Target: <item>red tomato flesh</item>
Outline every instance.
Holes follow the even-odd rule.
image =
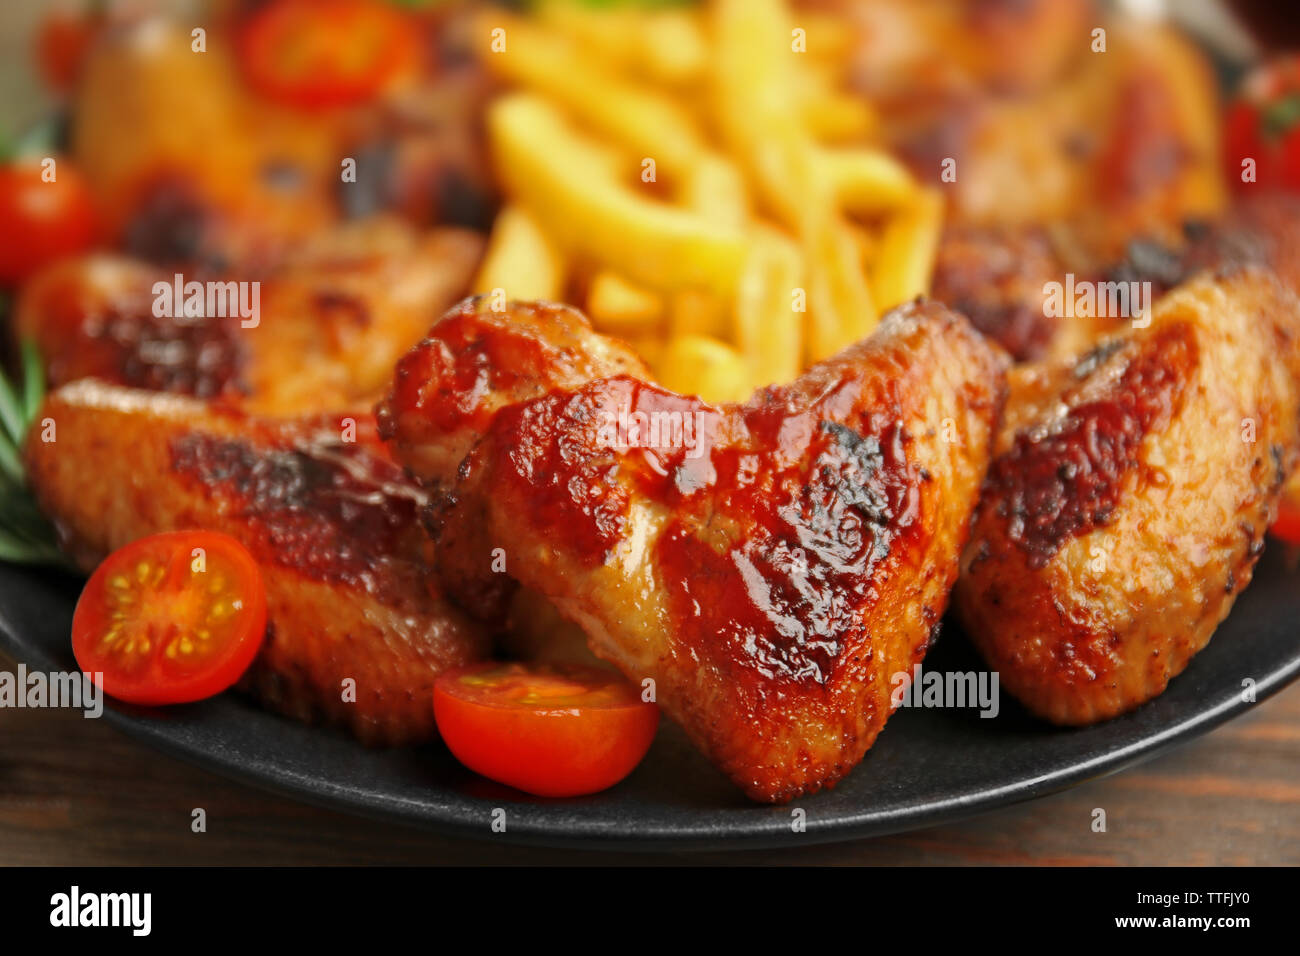
[[[1242,85],[1241,93],[1226,113],[1223,143],[1226,165],[1230,183],[1235,191],[1244,193],[1255,187],[1300,192],[1300,57],[1286,56],[1253,70]],[[1248,158],[1256,164],[1254,182],[1242,182],[1242,162]]]
[[[47,182],[42,178],[43,168],[37,159],[17,161],[0,167],[0,277],[0,284],[16,285],[50,262],[85,250],[94,243],[96,236],[96,218],[90,190],[69,160],[55,157],[54,182]]]
[[[414,69],[418,63],[418,49],[415,39],[416,22],[381,0],[273,0],[250,18],[240,36],[240,59],[247,78],[262,94],[285,104],[305,109],[339,107],[367,101],[386,88],[394,79]]]
[[[215,532],[188,531],[157,534],[136,541],[110,554],[89,579],[78,602],[73,619],[73,650],[79,666],[109,695],[134,704],[159,705],[196,701],[215,695],[233,685],[252,662],[261,645],[266,627],[266,600],[260,567],[236,539]]]
[[[1293,544],[1300,544],[1300,496],[1297,492],[1295,478],[1284,489],[1279,505],[1277,517],[1268,530],[1273,536]]]
[[[463,764],[486,777],[542,797],[570,797],[597,792],[616,784],[632,771],[648,750],[659,724],[658,706],[642,701],[637,688],[613,672],[591,667],[558,668],[492,663],[462,668],[441,675],[434,685],[434,711],[439,731],[450,750]]]

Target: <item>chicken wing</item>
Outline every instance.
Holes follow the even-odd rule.
[[[1148,328],[1134,329],[1104,341],[1075,361],[1017,367],[1010,374],[1006,413],[964,556],[953,604],[961,622],[1006,687],[1034,713],[1061,724],[1086,724],[1122,713],[1159,694],[1205,644],[1249,582],[1281,489],[1300,453],[1300,302],[1268,272],[1245,268],[1197,278],[1157,302]]]
[[[502,408],[562,388],[623,374],[649,381],[650,373],[636,353],[617,340],[594,332],[584,315],[569,307],[550,303],[510,302],[497,312],[486,295],[467,298],[438,321],[420,343],[398,362],[390,395],[377,409],[380,432],[416,478],[432,488],[450,484],[467,453]]]
[[[1002,394],[1005,359],[961,318],[933,302],[893,312],[871,338],[814,367],[790,386],[764,388],[744,405],[713,406],[623,374],[556,391],[500,409],[461,467],[459,482],[435,520],[440,569],[448,590],[478,615],[491,616],[507,606],[514,580],[539,592],[585,629],[592,649],[638,683],[651,681],[660,704],[743,790],[756,800],[782,801],[832,785],[862,759],[891,712],[891,678],[919,661],[939,627],[983,471]]]
[[[269,707],[300,719],[345,725],[367,744],[412,743],[434,735],[431,684],[441,670],[486,656],[488,638],[428,584],[421,556],[427,544],[416,517],[424,499],[379,444],[372,421],[323,416],[283,422],[254,418],[236,410],[183,397],[126,389],[85,380],[54,391],[47,399],[26,448],[27,473],[42,508],[54,520],[68,548],[88,570],[107,552],[152,532],[200,528],[229,533],[248,547],[264,571],[270,624],[266,642],[243,684]],[[346,699],[344,680],[355,680],[355,703]]]
[[[1044,309],[1046,284],[1065,282],[1068,273],[1085,282],[1150,282],[1155,295],[1164,293],[1204,271],[1251,265],[1269,269],[1300,295],[1300,199],[1283,194],[1264,193],[1238,202],[1216,218],[1188,220],[1174,236],[1168,229],[1130,235],[1121,260],[1099,264],[1072,228],[1060,222],[1051,227],[950,225],[938,248],[931,295],[968,317],[979,330],[995,340],[1019,361],[1072,358],[1103,336],[1117,330],[1117,319],[1101,315],[1055,316]]]
[[[1216,88],[1210,63],[1192,43],[1170,27],[1117,17],[1092,19],[1084,15],[1085,29],[1073,31],[1067,47],[1074,54],[1053,79],[1011,96],[996,89],[961,87],[942,93],[932,102],[904,98],[895,110],[886,109],[884,136],[907,157],[922,180],[934,177],[948,164],[955,174],[948,207],[955,223],[986,226],[1040,226],[1068,222],[1078,247],[1097,269],[1121,257],[1132,236],[1173,237],[1186,219],[1216,216],[1224,206]],[[1092,28],[1105,26],[1105,53],[1089,51]]]
[[[239,398],[253,412],[281,415],[368,407],[385,389],[394,363],[467,286],[481,248],[481,240],[462,231],[442,230],[421,236],[392,220],[376,219],[330,231],[301,247],[289,262],[258,282],[259,309],[254,327],[243,327],[240,316],[175,317],[155,314],[154,282],[172,283],[175,274],[127,257],[97,255],[55,264],[25,285],[16,312],[17,335],[34,339],[46,357],[48,378],[54,386],[83,377],[95,377],[118,384],[198,396]],[[185,280],[214,278],[195,274]]]

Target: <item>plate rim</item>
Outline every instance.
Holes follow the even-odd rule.
[[[529,821],[526,813],[512,815],[507,834],[493,833],[483,819],[471,820],[454,808],[413,803],[400,798],[286,770],[268,759],[250,763],[246,754],[196,747],[167,732],[170,724],[106,701],[102,717],[116,730],[173,759],[254,788],[322,808],[460,838],[508,841],[513,844],[550,848],[639,852],[703,851],[796,848],[877,837],[955,822],[1066,790],[1088,780],[1108,776],[1151,759],[1216,728],[1272,696],[1300,677],[1300,647],[1256,682],[1253,702],[1236,693],[1192,712],[1173,723],[1127,743],[1027,779],[1023,777],[973,794],[951,795],[914,808],[839,812],[831,819],[819,821],[810,814],[804,832],[794,833],[784,806],[754,806],[752,819],[728,819],[725,832],[703,824],[695,827],[655,823],[636,832],[607,823],[586,828],[566,822],[561,829],[544,817]],[[35,667],[57,668],[61,663],[37,645],[18,637],[10,614],[0,613],[0,648],[16,661]],[[4,570],[39,574],[41,570],[2,564]],[[505,806],[526,807],[539,804],[503,798]],[[330,728],[314,728],[318,732],[336,734],[353,743],[345,734]],[[253,700],[244,697],[239,706],[261,710]]]

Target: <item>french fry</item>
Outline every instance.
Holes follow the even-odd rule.
[[[661,292],[700,287],[724,296],[733,292],[748,251],[748,241],[742,231],[718,225],[695,213],[650,200],[608,177],[606,169],[585,138],[575,132],[552,105],[536,95],[512,94],[496,100],[489,110],[487,124],[493,157],[506,191],[530,211],[561,247],[620,273],[631,281]]]
[[[859,256],[859,246],[843,221],[831,221],[815,233],[805,245],[808,268],[807,304],[808,308],[807,338],[809,362],[819,361],[866,337],[875,327],[879,316]]]
[[[626,7],[611,7],[597,8],[577,0],[546,0],[535,5],[535,17],[537,21],[558,33],[610,66],[620,69],[633,69],[639,60],[641,21],[636,11]]]
[[[877,114],[864,99],[834,91],[822,91],[807,97],[801,107],[801,118],[814,137],[820,141],[830,143],[844,143],[862,140],[873,134],[880,124]]]
[[[792,380],[805,362],[826,358],[871,333],[882,305],[894,305],[927,289],[943,217],[941,196],[921,188],[901,162],[865,142],[877,132],[879,119],[869,102],[844,90],[853,44],[841,17],[800,10],[796,19],[785,0],[714,0],[703,10],[592,9],[574,0],[539,0],[527,20],[499,11],[484,15],[486,25],[505,27],[505,48],[484,58],[490,69],[520,90],[495,100],[486,119],[492,159],[511,205],[498,222],[480,280],[514,291],[571,286],[569,266],[590,281],[576,283],[598,328],[631,341],[668,387],[717,401],[744,399],[755,387]],[[643,158],[655,159],[659,191],[634,182]]]
[[[789,18],[780,0],[719,0],[711,6],[714,47],[711,76],[712,117],[733,154],[742,158],[762,204],[786,226],[799,230],[810,198],[817,208],[825,205],[820,196],[810,136],[798,126],[798,96]]]
[[[672,295],[669,312],[669,331],[672,336],[691,335],[724,338],[731,332],[731,320],[726,299],[702,290],[686,289]]]
[[[662,296],[629,282],[616,273],[604,269],[593,277],[587,295],[587,309],[595,325],[603,331],[622,336],[652,335],[659,327],[665,313],[665,304]]]
[[[911,174],[900,162],[882,151],[864,148],[848,149],[823,149],[818,151],[816,159],[821,177],[830,182],[836,198],[849,212],[865,216],[872,216],[896,210],[915,201],[918,196],[919,188]]]
[[[682,10],[646,11],[638,37],[642,69],[655,81],[668,85],[681,85],[701,77],[708,58],[707,47],[699,17],[694,11]]]
[[[748,358],[752,376],[751,389],[791,381],[800,371],[803,350],[803,317],[794,311],[794,294],[803,282],[803,265],[797,243],[770,227],[761,227],[755,239],[753,250],[738,289],[733,312],[733,336],[740,352]]]
[[[503,289],[508,298],[517,300],[540,299],[555,300],[560,298],[564,289],[567,270],[564,258],[530,214],[518,206],[506,206],[498,215],[493,227],[485,257],[474,283],[474,292],[488,293],[498,288]]]
[[[666,388],[684,395],[696,395],[710,402],[740,401],[748,396],[752,375],[745,357],[729,345],[709,337],[690,335],[675,337],[668,341],[656,370],[661,384]]]
[[[616,70],[666,85],[680,85],[697,78],[703,70],[707,59],[707,49],[698,14],[688,10],[647,10],[623,8],[593,9],[591,5],[565,0],[553,0],[536,5],[537,18]]]
[[[878,242],[875,231],[855,222],[850,221],[845,224],[846,229],[853,239],[858,253],[858,259],[865,273],[874,260]]]
[[[670,97],[627,81],[601,68],[598,62],[562,37],[524,19],[491,14],[490,21],[503,23],[507,38],[504,52],[485,55],[487,66],[502,77],[554,100],[584,125],[608,137],[633,154],[638,165],[643,158],[652,158],[664,172],[682,176],[698,159],[705,147],[688,112]]]
[[[877,301],[883,308],[890,308],[928,292],[942,228],[943,212],[943,197],[937,190],[925,189],[919,192],[914,202],[887,223],[882,231],[872,270],[872,288]]]
[[[820,150],[796,119],[798,77],[794,69],[796,53],[791,52],[791,21],[781,0],[717,0],[713,7],[715,117],[732,148],[746,157],[755,187],[770,212],[798,235],[807,267],[807,343],[812,360],[823,358],[867,334],[877,321],[870,290],[851,238],[838,211],[835,184],[820,174]]]
[[[726,226],[741,226],[750,218],[750,204],[744,175],[736,164],[727,157],[717,153],[707,152],[702,155],[686,176],[675,198],[684,206],[700,213],[711,221]]]

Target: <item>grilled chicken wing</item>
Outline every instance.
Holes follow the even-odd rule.
[[[653,679],[661,705],[747,794],[758,800],[781,801],[834,784],[862,758],[891,713],[891,675],[911,670],[938,629],[986,459],[1002,394],[1003,358],[961,318],[932,302],[895,311],[870,339],[811,369],[792,385],[764,389],[744,405],[712,406],[621,374],[501,408],[462,466],[460,480],[436,523],[442,574],[451,592],[482,616],[500,612],[513,585],[497,568],[545,596],[586,630],[591,648],[637,682]]]
[[[1177,235],[1137,233],[1129,238],[1123,258],[1100,266],[1071,228],[1059,223],[1050,228],[954,225],[946,230],[938,249],[932,288],[933,296],[971,319],[974,325],[1021,361],[1073,357],[1116,328],[1116,320],[1105,316],[1052,317],[1044,308],[1046,283],[1065,281],[1067,274],[1086,282],[1149,282],[1158,295],[1205,271],[1238,266],[1257,266],[1272,270],[1289,287],[1300,295],[1300,199],[1289,195],[1264,193],[1238,202],[1216,218],[1188,220]]]
[[[1040,226],[1068,222],[1079,250],[1098,268],[1121,257],[1132,236],[1173,237],[1186,219],[1216,216],[1224,206],[1216,93],[1211,66],[1190,42],[1170,28],[1116,18],[1092,23],[1070,42],[1077,55],[1060,78],[1013,97],[990,89],[958,89],[941,99],[937,108],[914,110],[905,100],[900,119],[887,123],[886,137],[910,159],[919,177],[932,178],[950,161],[956,163],[949,208],[956,223],[986,226]],[[1089,52],[1090,30],[1105,23],[1107,48],[1104,53]]]
[[[624,374],[649,381],[650,373],[639,357],[623,343],[594,332],[586,318],[574,309],[551,303],[510,302],[501,312],[492,310],[488,296],[475,296],[460,303],[439,320],[424,339],[397,364],[392,392],[378,409],[379,430],[411,472],[432,488],[450,483],[466,454],[503,407],[540,396],[554,389],[581,385],[594,379]]]
[[[1157,695],[1205,644],[1250,580],[1277,497],[1300,452],[1300,302],[1270,274],[1256,269],[1199,277],[1158,301],[1149,326],[1103,341],[1076,361],[1017,367],[1011,373],[1006,414],[964,555],[953,602],[962,624],[1007,688],[1034,713],[1060,724],[1086,724],[1120,714]]]
[[[28,472],[40,504],[56,523],[72,552],[88,570],[104,553],[153,532],[199,527],[229,533],[248,547],[264,571],[270,623],[266,643],[243,683],[269,707],[300,719],[345,725],[367,744],[416,742],[434,735],[431,684],[441,670],[485,656],[489,646],[481,629],[448,604],[426,581],[417,515],[423,498],[377,441],[372,421],[356,420],[356,442],[345,441],[347,421],[325,416],[276,423],[196,400],[81,381],[51,393],[38,419],[52,422],[54,441],[42,441],[43,428],[34,429],[25,450]],[[343,680],[355,680],[355,703],[343,700]]]
[[[1044,308],[1046,284],[1064,282],[1068,273],[1075,273],[1077,278],[1095,282],[1105,278],[1086,265],[1067,263],[1048,229],[955,225],[946,229],[938,248],[931,291],[934,297],[969,318],[976,328],[1008,351],[1018,361],[1074,356],[1113,326],[1113,320],[1100,316],[1054,316]]]
[[[387,385],[393,365],[468,284],[482,244],[472,234],[448,229],[419,236],[394,221],[377,219],[331,231],[300,248],[290,262],[259,282],[256,327],[243,327],[240,314],[192,318],[155,315],[155,282],[173,283],[175,274],[123,256],[94,255],[57,264],[32,279],[25,287],[16,311],[16,333],[35,340],[46,358],[48,378],[54,386],[83,377],[95,377],[118,384],[198,396],[240,398],[252,412],[279,415],[369,407]],[[185,274],[185,282],[238,277]]]

